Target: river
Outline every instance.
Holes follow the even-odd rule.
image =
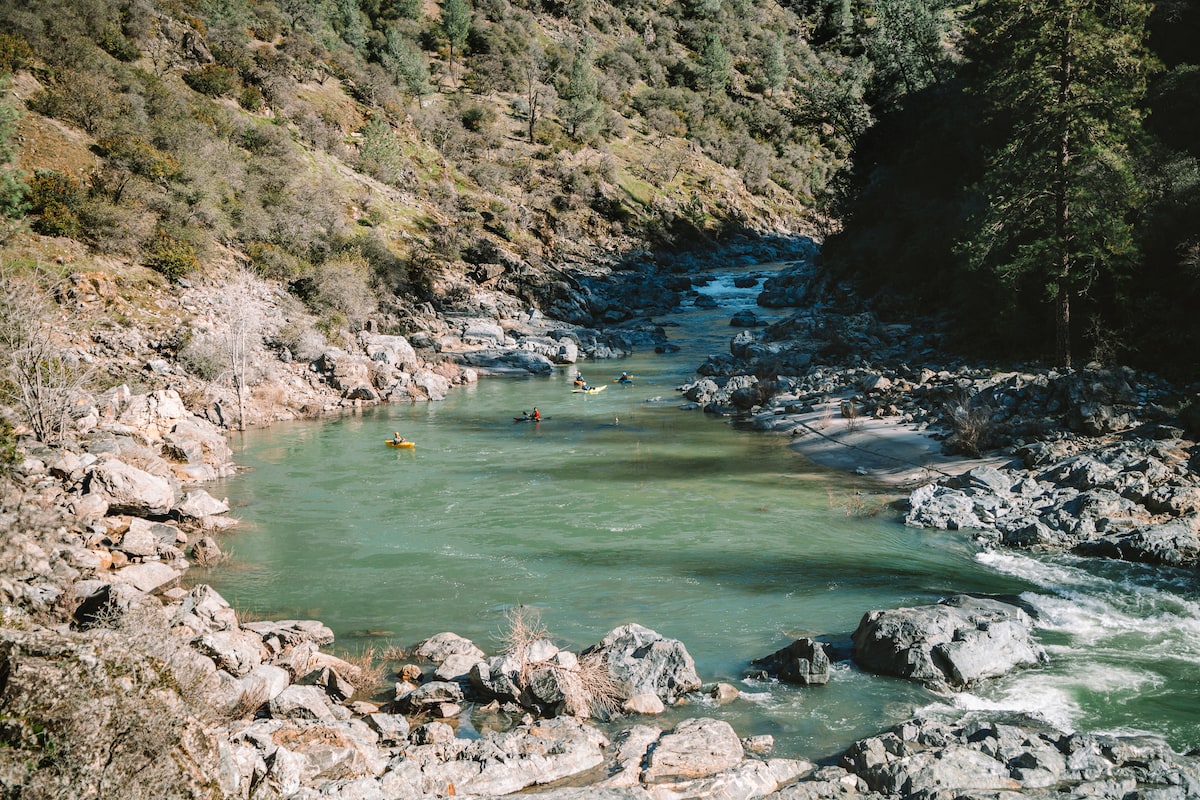
[[[680,409],[679,387],[708,353],[728,348],[730,314],[753,305],[757,289],[735,289],[729,273],[704,288],[718,308],[688,308],[663,319],[679,352],[578,365],[590,382],[607,386],[599,395],[572,394],[573,367],[546,377],[483,379],[436,403],[375,408],[325,421],[288,423],[250,432],[233,443],[244,472],[209,489],[228,496],[244,525],[221,541],[232,559],[214,570],[192,570],[191,580],[209,582],[240,610],[266,618],[318,618],[334,629],[339,654],[416,642],[441,631],[454,631],[495,654],[511,607],[532,606],[557,643],[577,652],[619,625],[634,621],[686,644],[703,680],[732,682],[743,695],[721,708],[706,702],[670,710],[662,722],[699,713],[728,720],[742,736],[772,734],[777,755],[821,759],[916,712],[949,713],[966,707],[1033,711],[1064,727],[1113,732],[1150,731],[1165,735],[1177,750],[1200,746],[1200,586],[1197,575],[1072,557],[980,552],[963,533],[907,529],[881,486],[813,466],[789,449],[785,438],[740,430],[727,421]],[[945,697],[900,680],[865,674],[841,657],[826,687],[800,687],[743,679],[748,663],[802,636],[818,636],[848,651],[850,634],[867,610],[928,603],[955,592],[1020,594],[1039,612],[1038,633],[1052,663],[992,682],[974,692]],[[386,448],[383,441],[397,430],[417,445],[411,451]],[[512,422],[513,415],[537,406],[546,419],[538,424]],[[632,387],[611,382],[622,370],[634,374]]]

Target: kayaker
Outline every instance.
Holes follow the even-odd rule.
[[[394,432],[393,439],[393,444],[401,444],[405,442],[405,438],[401,436],[398,431]]]
[[[574,387],[578,389],[586,389],[587,385],[582,375],[577,373],[574,380]]]
[[[540,412],[537,407],[534,407],[533,412],[531,418],[534,421],[540,421],[541,417]]]

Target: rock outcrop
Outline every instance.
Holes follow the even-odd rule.
[[[1031,636],[1032,623],[1025,611],[1014,605],[994,599],[956,595],[933,605],[867,612],[852,635],[855,663],[869,671],[897,676],[921,682],[935,688],[967,688],[984,679],[1001,675],[1021,665],[1033,665],[1046,660],[1046,654]]]

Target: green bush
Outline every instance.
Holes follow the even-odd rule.
[[[216,64],[209,64],[183,75],[184,80],[190,88],[202,94],[212,97],[219,97],[232,94],[240,82],[238,74],[234,69]]]
[[[28,183],[30,210],[35,217],[31,229],[40,234],[50,236],[79,237],[82,228],[78,214],[85,193],[79,181],[71,176],[51,170],[37,170]]]
[[[181,170],[178,160],[173,156],[160,150],[141,137],[104,137],[97,142],[97,151],[115,166],[122,166],[133,174],[153,180],[177,178]]]
[[[487,106],[476,103],[470,103],[461,109],[459,116],[464,129],[477,133],[485,131],[493,125],[496,119],[495,111]]]
[[[265,103],[265,99],[261,91],[256,86],[248,85],[241,89],[237,96],[238,103],[240,107],[248,111],[255,112],[262,108]]]
[[[102,31],[97,40],[97,44],[107,53],[120,61],[128,63],[137,60],[141,54],[136,45],[132,42],[115,26],[108,26]]]
[[[11,473],[21,462],[21,457],[17,447],[17,439],[13,425],[8,419],[0,418],[0,476],[5,476]]]
[[[25,39],[18,36],[0,32],[0,73],[11,73],[34,64],[35,58],[34,53]]]
[[[148,247],[149,253],[145,264],[174,282],[199,269],[200,263],[192,243],[161,227],[157,230],[153,240]]]

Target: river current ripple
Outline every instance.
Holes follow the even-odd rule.
[[[680,352],[579,365],[590,383],[607,385],[603,394],[571,394],[572,367],[547,377],[483,380],[438,403],[377,408],[327,421],[290,423],[248,433],[234,445],[246,471],[209,490],[227,495],[245,525],[223,540],[233,559],[215,570],[193,572],[242,610],[268,618],[318,618],[335,630],[337,653],[411,644],[441,631],[455,631],[495,654],[509,608],[531,605],[558,644],[578,652],[617,626],[634,621],[685,643],[704,681],[728,681],[742,690],[739,700],[721,707],[703,701],[668,711],[661,723],[698,713],[728,720],[742,736],[771,734],[778,755],[820,759],[915,713],[953,714],[972,708],[1033,712],[1072,730],[1163,733],[1177,750],[1200,746],[1200,582],[1195,574],[1071,557],[979,551],[963,533],[906,529],[880,487],[806,463],[783,438],[739,430],[727,421],[681,410],[678,391],[709,352],[727,351],[732,313],[754,307],[757,288],[737,289],[726,272],[701,290],[716,300],[717,308],[687,308],[661,319]],[[850,633],[867,610],[932,602],[955,592],[1017,593],[1037,611],[1037,636],[1052,657],[1050,665],[1018,672],[966,694],[941,696],[900,680],[868,675],[840,657],[826,687],[798,687],[743,679],[748,663],[802,636],[819,636],[848,654]],[[418,445],[408,452],[386,448],[382,442],[397,429]],[[511,419],[536,405],[547,418],[536,425]],[[622,370],[634,374],[632,387],[611,382]]]

